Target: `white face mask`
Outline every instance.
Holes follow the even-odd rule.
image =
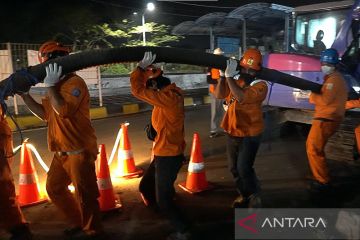
[[[328,75],[334,72],[335,71],[335,67],[331,66],[323,65],[325,66],[321,66],[321,68],[322,72],[326,75]]]

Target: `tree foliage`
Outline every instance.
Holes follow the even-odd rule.
[[[142,25],[138,25],[131,21],[124,19],[124,20],[110,24],[106,23],[100,24],[84,24],[84,25],[72,28],[70,34],[64,35],[66,34],[61,33],[56,36],[57,39],[62,38],[66,38],[72,42],[73,50],[93,49],[99,47],[131,46],[141,46],[143,43],[142,37],[143,29]],[[153,22],[145,23],[146,41],[146,46],[168,46],[173,42],[179,41],[183,37],[170,34],[170,26]]]

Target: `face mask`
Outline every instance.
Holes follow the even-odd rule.
[[[324,65],[325,66],[321,66],[321,68],[322,72],[326,75],[328,75],[334,72],[335,68],[335,67]]]

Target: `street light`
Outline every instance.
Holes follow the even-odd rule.
[[[150,11],[150,12],[154,10],[155,8],[155,7],[154,3],[150,2],[146,4],[148,5],[147,6],[146,8],[143,12],[142,17],[142,23],[143,39],[143,46],[146,46],[146,39],[145,24],[145,14],[146,10]]]

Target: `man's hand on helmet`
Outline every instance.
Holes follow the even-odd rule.
[[[59,82],[62,72],[62,66],[58,66],[57,63],[52,63],[47,66],[46,67],[46,78],[45,76],[44,83],[45,87],[51,87],[55,86],[56,83]]]
[[[235,75],[239,73],[238,69],[237,71],[237,66],[238,64],[236,60],[232,59],[228,59],[227,62],[227,66],[225,72],[225,77],[227,78],[231,78],[235,76]]]
[[[154,62],[156,58],[156,54],[153,55],[152,52],[145,52],[143,59],[138,63],[138,66],[144,70]]]

